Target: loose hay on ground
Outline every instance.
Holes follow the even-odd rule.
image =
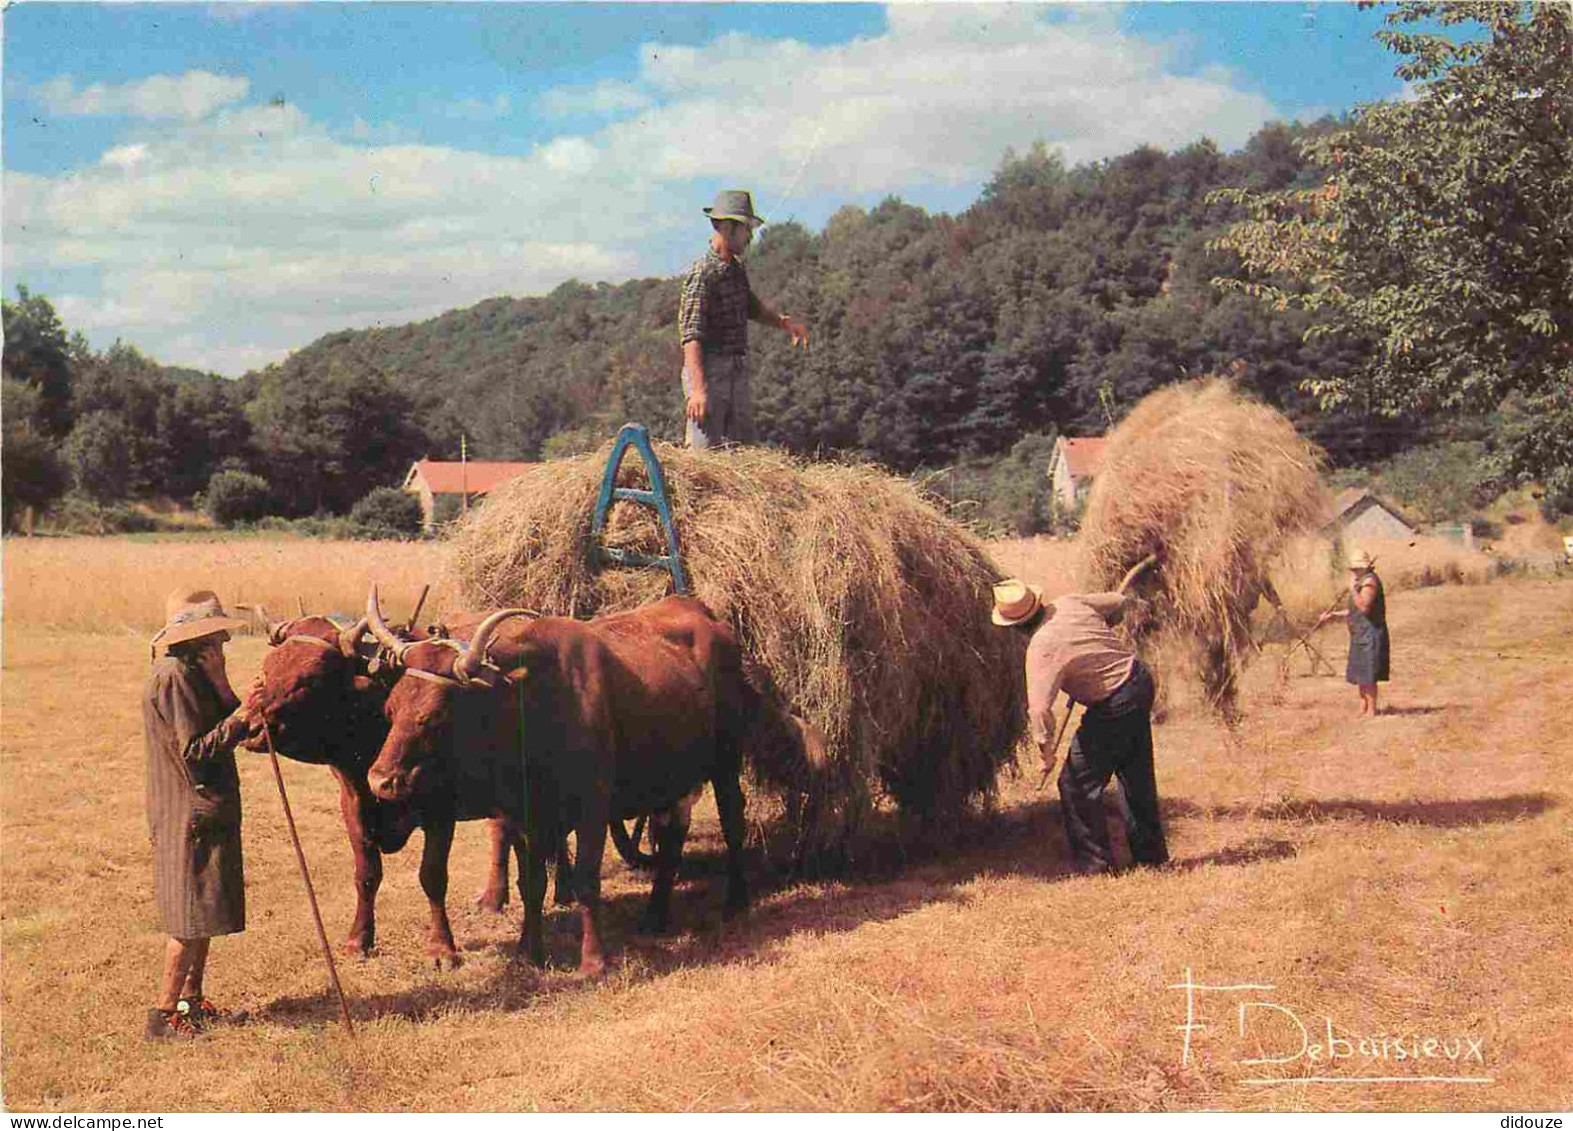
[[[856,834],[880,796],[889,796],[906,813],[946,827],[973,801],[991,793],[999,766],[1012,759],[1024,725],[1023,640],[993,628],[987,616],[992,585],[1001,574],[977,541],[924,500],[910,483],[869,466],[798,462],[770,450],[694,451],[659,445],[685,565],[694,594],[736,627],[755,682],[773,687],[793,709],[824,732],[830,757],[817,769],[768,749],[751,752],[750,775],[781,799],[796,852],[838,852],[855,847]],[[473,607],[523,605],[549,614],[585,617],[637,607],[671,591],[663,570],[597,569],[591,557],[590,525],[610,446],[594,454],[539,464],[495,492],[453,536],[450,569],[454,586]],[[607,545],[653,553],[665,551],[659,523],[649,509],[618,502],[608,520]],[[643,481],[637,460],[629,459],[619,477],[622,485]]]
[[[1143,615],[1130,618],[1129,631],[1139,642],[1163,633],[1191,644],[1197,672],[1209,702],[1227,718],[1234,716],[1238,673],[1250,647],[1249,616],[1267,583],[1268,569],[1287,541],[1320,522],[1327,508],[1319,451],[1274,409],[1244,397],[1223,379],[1206,379],[1167,387],[1143,399],[1109,437],[1102,467],[1090,494],[1080,536],[1083,579],[1092,588],[1112,588],[1127,569],[1149,554],[1160,555],[1160,567],[1145,574],[1134,588],[1150,602]]]

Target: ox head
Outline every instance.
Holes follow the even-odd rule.
[[[254,751],[267,749],[261,730],[265,723],[279,751],[300,761],[340,763],[355,745],[365,711],[361,700],[375,692],[368,674],[372,648],[365,643],[366,621],[343,627],[323,616],[305,616],[269,626],[269,650],[263,661],[262,670],[245,699],[253,730],[243,744]]]
[[[487,659],[487,651],[500,624],[511,617],[534,615],[529,609],[505,609],[491,613],[476,628],[468,643],[454,639],[412,641],[400,639],[388,626],[380,610],[376,586],[368,596],[367,623],[382,648],[382,654],[398,675],[383,704],[389,732],[367,775],[372,792],[383,801],[403,801],[435,782],[445,780],[457,723],[465,712],[481,708],[476,695],[497,692],[527,676],[523,667],[506,673]]]

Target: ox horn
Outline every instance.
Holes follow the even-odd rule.
[[[285,638],[286,630],[292,622],[285,620],[267,624],[267,640],[270,645],[276,646],[282,643]]]
[[[389,627],[381,611],[377,587],[374,582],[369,591],[365,622],[379,643],[389,650],[396,662],[402,662],[402,654],[406,646],[405,642],[400,640]]]
[[[473,680],[479,672],[492,636],[497,628],[504,620],[518,616],[539,616],[533,609],[511,608],[494,612],[484,619],[477,628],[468,646],[461,654],[455,666],[455,673],[463,681]]]
[[[348,658],[355,659],[357,646],[369,626],[369,618],[363,617],[353,625],[340,631],[338,639],[338,646],[341,653]]]

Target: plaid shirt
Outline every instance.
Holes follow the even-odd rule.
[[[743,355],[747,353],[747,325],[750,318],[758,314],[760,307],[750,288],[744,267],[739,260],[726,261],[711,247],[705,256],[695,262],[683,278],[679,312],[679,322],[682,344],[697,340],[702,342],[705,353]]]

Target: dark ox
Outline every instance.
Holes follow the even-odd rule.
[[[526,910],[519,950],[538,966],[546,962],[541,918],[546,860],[569,830],[577,834],[573,879],[583,925],[579,972],[591,976],[605,966],[599,926],[600,873],[608,822],[651,813],[657,849],[655,880],[641,926],[664,931],[688,822],[689,800],[708,781],[713,788],[727,849],[726,913],[744,910],[749,900],[741,859],[745,827],[740,774],[744,741],[763,723],[807,757],[817,756],[818,742],[810,729],[748,683],[733,630],[695,599],[673,596],[631,612],[584,622],[558,617],[524,618],[520,609],[494,612],[477,628],[465,651],[427,643],[399,644],[380,617],[374,590],[367,609],[372,629],[404,671],[386,698],[389,734],[368,776],[373,793],[390,802],[437,794],[474,809],[484,806],[523,829],[527,851],[518,886]]]
[[[400,804],[380,801],[369,790],[366,774],[389,731],[382,707],[393,676],[373,677],[363,643],[366,621],[342,630],[327,617],[309,616],[272,626],[261,674],[246,697],[255,730],[243,745],[258,752],[267,749],[260,727],[265,721],[277,752],[294,760],[327,766],[339,782],[341,810],[354,861],[357,910],[342,948],[354,954],[369,955],[375,946],[375,901],[383,873],[382,854],[400,851],[418,826],[424,833],[420,879],[431,909],[429,952],[439,965],[458,965],[458,956],[446,912],[447,858],[458,813],[451,806],[422,799]],[[489,830],[492,848],[487,884],[476,902],[497,911],[507,900],[507,853],[516,836],[502,821],[493,821]],[[453,631],[467,637],[481,618],[460,619]],[[559,874],[558,900],[566,899],[567,879]]]

